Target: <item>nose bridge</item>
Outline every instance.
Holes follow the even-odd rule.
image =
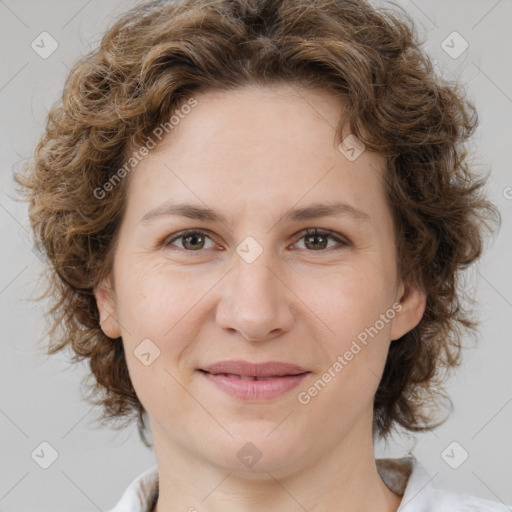
[[[251,296],[255,300],[265,299],[266,304],[275,299],[277,291],[271,289],[275,288],[276,282],[275,274],[270,269],[276,265],[275,260],[270,254],[270,249],[260,255],[253,261],[249,262],[239,255],[235,260],[234,276],[236,293],[242,299],[246,296]]]
[[[257,249],[252,239],[240,243],[233,261],[234,268],[230,275],[229,284],[223,294],[217,313],[217,321],[221,327],[238,331],[242,335],[249,340],[265,339],[289,328],[292,317],[283,283],[274,274],[280,275],[272,250]]]

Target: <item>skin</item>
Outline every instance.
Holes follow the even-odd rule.
[[[159,512],[196,509],[204,512],[365,510],[396,511],[401,498],[390,491],[377,474],[372,435],[373,401],[391,343],[418,324],[425,309],[425,294],[403,283],[397,276],[393,221],[384,190],[384,158],[367,150],[352,162],[339,151],[334,129],[344,109],[341,100],[328,91],[301,89],[282,84],[273,86],[246,86],[227,92],[208,92],[194,96],[198,103],[130,175],[126,212],[121,224],[112,275],[95,290],[104,333],[113,338],[122,336],[130,375],[138,396],[148,413],[160,478]],[[222,393],[196,369],[227,358],[258,362],[277,360],[297,364],[312,371],[297,389],[263,402],[246,402]],[[396,303],[402,308],[306,406],[298,402],[297,393],[308,389],[350,347],[353,340]],[[175,216],[159,216],[144,224],[140,220],[149,211],[171,199],[204,205],[225,215],[226,222],[201,221]],[[367,214],[366,221],[346,215],[277,223],[282,214],[290,209],[331,201],[342,201]],[[133,354],[137,346],[149,337],[161,353],[148,367]],[[252,236],[264,251],[249,264],[235,250],[247,236]],[[250,469],[242,464],[236,454],[248,441],[255,445],[263,457]],[[204,230],[207,238],[177,239],[166,246],[161,242],[186,229]],[[304,236],[307,228],[329,230],[347,242]]]

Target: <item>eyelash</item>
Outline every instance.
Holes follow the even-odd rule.
[[[175,246],[173,246],[172,242],[191,235],[200,235],[210,239],[212,238],[205,232],[200,230],[185,230],[163,240],[162,245],[166,248],[172,247],[184,251],[192,253],[197,252],[202,252],[206,249],[200,249],[195,251]],[[308,236],[326,236],[337,242],[339,246],[333,249],[337,250],[349,245],[349,242],[341,238],[331,231],[314,228],[309,228],[302,232],[300,236],[295,243]],[[334,248],[330,248],[320,249],[315,251],[306,249],[309,252],[323,252]]]

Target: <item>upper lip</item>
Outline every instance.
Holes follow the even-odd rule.
[[[230,374],[243,376],[260,377],[267,377],[291,375],[298,375],[309,371],[297,365],[278,361],[272,361],[260,363],[251,363],[241,360],[231,360],[214,363],[200,369],[212,374]]]

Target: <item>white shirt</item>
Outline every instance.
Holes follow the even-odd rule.
[[[435,488],[431,483],[433,479],[413,455],[399,459],[376,459],[377,469],[384,483],[395,493],[402,496],[402,500],[397,512],[510,512],[511,508],[502,503],[480,498],[467,494]],[[116,505],[108,512],[150,512],[157,495],[158,487],[158,479],[157,466],[154,466],[141,474],[130,484]]]

